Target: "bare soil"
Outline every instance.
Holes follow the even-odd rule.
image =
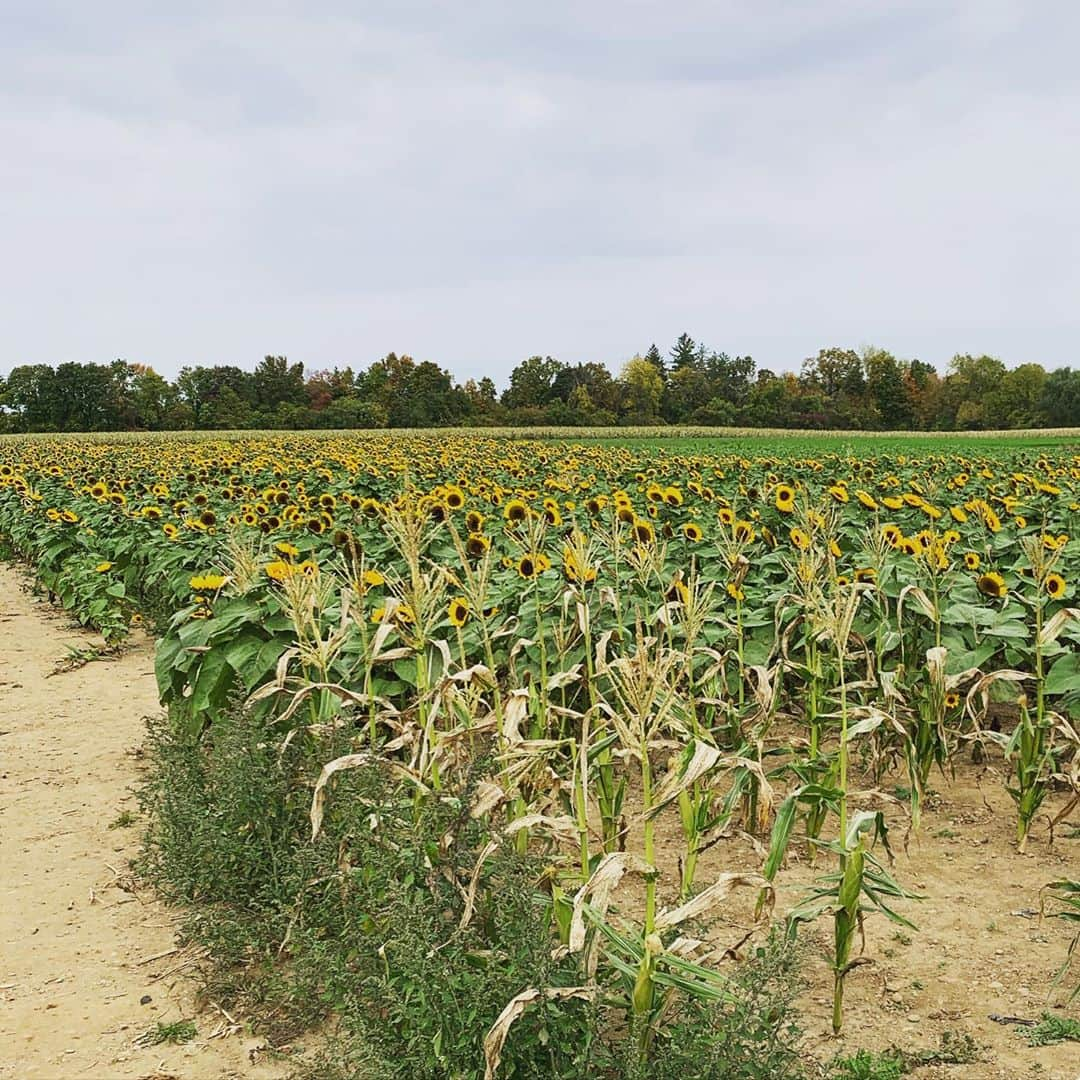
[[[197,1006],[188,977],[197,958],[176,949],[174,914],[134,880],[128,864],[138,851],[141,821],[121,826],[123,812],[134,815],[144,717],[158,709],[149,637],[140,636],[118,656],[52,675],[69,657],[68,648],[100,648],[101,638],[71,625],[66,615],[24,591],[25,578],[11,566],[0,565],[0,956],[0,1077],[6,1078],[131,1078],[191,1080],[281,1076],[286,1070],[241,1025],[211,1005]],[[157,1025],[192,1019],[198,1035],[183,1044],[140,1045],[139,1038]]]
[[[1080,997],[1069,1007],[1061,1007],[1080,975],[1080,964],[1055,992],[1051,985],[1076,931],[1060,919],[1039,919],[1040,889],[1052,880],[1080,877],[1080,810],[1057,829],[1050,845],[1046,819],[1063,808],[1068,798],[1062,792],[1049,795],[1023,855],[1016,849],[1014,804],[1005,789],[1004,765],[999,756],[978,767],[964,756],[956,764],[955,780],[937,775],[930,781],[936,792],[923,812],[920,832],[904,841],[909,824],[901,811],[886,809],[896,859],[891,872],[900,885],[924,898],[890,905],[919,928],[914,933],[877,914],[866,920],[864,964],[850,972],[845,989],[844,1028],[839,1039],[831,1036],[832,974],[827,958],[832,946],[832,922],[828,916],[798,932],[807,947],[804,975],[809,984],[799,1003],[807,1053],[823,1065],[861,1049],[884,1050],[894,1046],[911,1053],[939,1048],[943,1032],[967,1034],[980,1046],[978,1063],[922,1066],[910,1074],[918,1080],[1080,1080],[1080,1042],[1029,1047],[1022,1027],[1001,1023],[992,1016],[1038,1020],[1044,1011],[1080,1020]],[[782,917],[804,897],[807,884],[835,869],[833,856],[819,852],[815,867],[808,864],[805,847],[793,844],[787,865],[779,872],[775,917]],[[762,861],[749,842],[733,839],[704,853],[697,883],[704,886],[725,870],[758,870]],[[751,922],[751,911],[740,897],[742,919],[734,919],[728,934],[732,943]],[[682,834],[671,836],[667,851],[678,851]],[[678,880],[678,867],[670,867],[669,880]],[[886,785],[905,782],[896,775]],[[879,844],[877,855],[887,863]]]

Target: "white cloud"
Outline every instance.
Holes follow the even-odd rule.
[[[498,375],[532,351],[616,363],[654,339],[664,345],[685,329],[720,349],[752,353],[762,366],[790,370],[821,345],[875,342],[942,364],[954,351],[988,350],[1012,362],[1079,363],[1080,229],[1074,195],[1080,184],[1080,78],[1070,53],[1080,22],[1073,4],[986,0],[979,4],[734,2],[546,4],[534,11],[485,0],[464,8],[416,2],[312,5],[190,4],[179,18],[150,17],[143,5],[104,1],[94,7],[36,4],[0,43],[0,182],[5,260],[0,275],[0,371],[27,361],[142,359],[171,374],[186,362],[254,362],[266,351],[285,352],[312,367],[367,363],[391,348],[438,361],[461,375]]]

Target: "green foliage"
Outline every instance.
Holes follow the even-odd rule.
[[[150,1029],[136,1040],[137,1044],[145,1046],[155,1046],[167,1043],[177,1045],[190,1041],[196,1037],[197,1031],[195,1024],[189,1020],[181,1020],[173,1022],[159,1022],[155,1027]]]
[[[686,423],[808,429],[969,430],[1080,426],[1080,372],[1065,368],[1049,372],[1036,363],[1010,369],[996,357],[957,354],[942,378],[929,363],[901,360],[882,348],[825,348],[803,362],[799,376],[757,370],[753,358],[714,351],[683,332],[670,350],[670,363],[654,343],[643,358],[655,379],[630,362],[616,379],[602,363],[567,364],[549,356],[532,356],[515,365],[500,399],[490,378],[458,385],[451,374],[434,363],[391,352],[358,373],[349,368],[309,373],[283,356],[266,356],[251,373],[233,365],[185,367],[171,383],[146,365],[124,362],[17,365],[0,385],[0,430],[18,432],[369,428],[510,424],[522,426]]]
[[[924,1066],[937,1065],[972,1064],[979,1060],[979,1047],[970,1035],[948,1030],[942,1033],[937,1047],[911,1051],[902,1050],[894,1046],[882,1052],[859,1050],[853,1055],[837,1058],[831,1065],[830,1080],[894,1080]]]
[[[837,1059],[833,1064],[829,1080],[898,1080],[909,1071],[901,1053],[897,1051],[874,1052],[866,1050],[859,1050],[853,1055]]]
[[[1047,1046],[1069,1041],[1080,1042],[1080,1021],[1067,1017],[1054,1015],[1048,1012],[1043,1012],[1038,1023],[1032,1027],[1025,1029],[1025,1036],[1030,1046]]]
[[[184,934],[211,949],[216,966],[208,975],[216,1000],[239,1002],[262,1030],[287,1039],[333,1014],[338,1037],[323,1075],[386,1080],[483,1076],[483,1037],[509,1000],[527,986],[572,986],[579,973],[572,958],[555,959],[550,896],[537,890],[544,864],[507,844],[481,862],[474,913],[463,922],[463,882],[469,880],[492,834],[468,813],[469,798],[450,796],[420,804],[376,770],[353,769],[338,776],[317,843],[310,843],[310,781],[321,760],[344,747],[324,744],[313,757],[295,743],[283,751],[256,716],[234,709],[220,714],[202,740],[163,719],[151,723],[152,773],[141,798],[152,822],[140,870],[175,900],[192,905]],[[500,1077],[530,1080],[600,1076],[664,1080],[689,1075],[792,1079],[801,1076],[791,1006],[798,987],[794,953],[777,937],[733,975],[723,999],[707,1003],[685,1000],[668,1019],[645,1072],[632,1051],[625,1029],[604,1001],[537,1002],[514,1025],[504,1049]]]

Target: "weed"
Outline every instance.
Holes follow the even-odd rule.
[[[898,1080],[909,1071],[902,1055],[895,1051],[875,1052],[860,1049],[853,1055],[837,1059],[832,1066],[829,1080]]]
[[[167,1043],[172,1044],[182,1044],[195,1038],[197,1034],[196,1025],[190,1020],[180,1020],[169,1023],[159,1022],[155,1027],[148,1030],[136,1040],[137,1044],[143,1046],[154,1046]]]
[[[1053,1045],[1067,1041],[1075,1041],[1080,1042],[1080,1021],[1065,1017],[1056,1016],[1048,1012],[1043,1012],[1039,1022],[1035,1026],[1024,1030],[1029,1045],[1036,1047]]]

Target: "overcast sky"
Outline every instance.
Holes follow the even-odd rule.
[[[235,363],[250,369],[265,353],[283,353],[309,368],[366,365],[392,349],[503,385],[511,366],[532,353],[618,365],[656,340],[665,349],[682,330],[718,349],[754,356],[760,366],[791,371],[821,346],[876,344],[944,366],[955,351],[991,352],[1009,362],[1080,366],[1080,11],[1074,0],[882,0],[468,1],[408,0],[255,4],[185,0],[183,15],[151,15],[166,5],[124,0],[0,3],[0,373],[19,363],[130,359],[173,376],[184,363]]]

